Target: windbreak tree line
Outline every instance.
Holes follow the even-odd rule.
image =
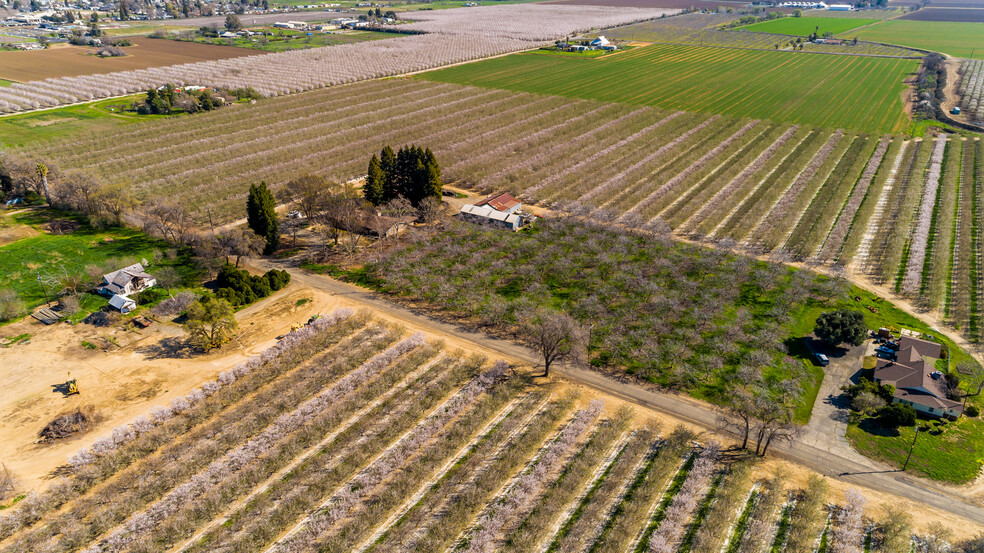
[[[418,207],[426,198],[432,197],[440,199],[443,192],[440,166],[431,150],[412,145],[400,149],[396,154],[390,146],[385,147],[378,157],[374,154],[369,162],[364,190],[364,198],[371,204],[377,206],[401,197],[411,202],[414,207]]]

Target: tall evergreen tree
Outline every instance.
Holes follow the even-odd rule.
[[[273,196],[264,181],[258,185],[251,185],[247,202],[247,218],[248,226],[259,236],[267,240],[263,254],[271,254],[279,248],[279,224],[275,210],[276,203]]]
[[[390,146],[386,146],[381,152],[380,157],[380,167],[384,176],[383,189],[383,203],[387,202],[399,196],[396,182],[397,162],[396,156],[393,150]]]
[[[421,200],[425,199],[428,197],[434,197],[440,200],[443,194],[443,186],[440,167],[432,151],[428,147],[425,152],[424,161],[426,171],[424,180]]]
[[[386,176],[382,169],[379,158],[374,153],[368,166],[366,181],[363,189],[364,199],[373,205],[381,205],[384,201]]]

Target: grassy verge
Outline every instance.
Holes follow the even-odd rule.
[[[919,421],[924,427],[930,423],[930,430],[920,432],[914,446],[907,470],[932,479],[957,484],[962,484],[973,481],[979,474],[984,463],[981,453],[984,449],[984,422],[979,418],[963,417],[955,422]],[[867,418],[859,422],[850,424],[847,431],[847,438],[860,453],[898,468],[903,466],[915,433],[914,427],[902,427],[897,430],[887,430],[878,426],[873,419]]]
[[[122,125],[155,118],[168,117],[163,115],[140,115],[134,112],[125,112],[121,109],[142,98],[142,94],[22,114],[17,114],[0,117],[0,147],[18,147],[43,141],[115,129]]]

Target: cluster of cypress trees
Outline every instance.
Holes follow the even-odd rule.
[[[440,167],[432,151],[412,145],[402,148],[395,154],[391,146],[386,146],[378,157],[374,154],[369,163],[364,191],[364,198],[373,205],[381,205],[399,197],[407,198],[415,207],[429,197],[441,198],[443,191]]]
[[[275,210],[276,202],[272,193],[264,181],[258,185],[251,185],[247,202],[247,220],[249,228],[266,241],[263,253],[268,256],[279,248],[279,222]]]

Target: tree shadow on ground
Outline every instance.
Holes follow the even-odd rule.
[[[172,359],[189,359],[199,354],[199,350],[189,342],[186,338],[168,337],[155,344],[152,344],[138,348],[135,351],[146,356],[147,360]]]
[[[869,417],[859,423],[858,428],[869,434],[884,437],[899,437],[900,433],[898,429],[888,428],[878,423],[876,419]]]

